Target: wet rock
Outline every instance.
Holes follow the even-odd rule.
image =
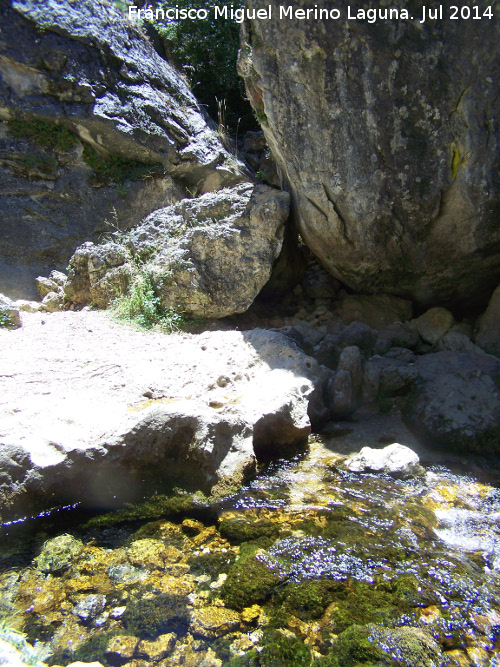
[[[195,636],[200,636],[206,638],[213,638],[227,634],[239,628],[240,624],[240,615],[232,610],[214,606],[208,606],[193,610],[191,617],[190,632]]]
[[[2,85],[0,104],[3,110],[0,150],[10,158],[0,168],[5,190],[2,206],[0,262],[0,289],[8,287],[16,297],[34,298],[34,294],[27,286],[44,268],[65,266],[76,245],[108,231],[129,229],[150,212],[173,203],[185,196],[185,187],[198,193],[216,190],[242,181],[237,160],[224,149],[206,115],[177,71],[156,53],[148,39],[113,6],[97,5],[90,0],[46,3],[43,8],[33,0],[17,0],[2,7],[2,22],[11,26],[0,48]]]
[[[104,610],[106,603],[106,598],[104,595],[90,594],[83,599],[74,607],[73,613],[79,617],[82,621],[86,622],[95,619]]]
[[[451,312],[444,308],[436,307],[428,310],[424,314],[412,321],[423,341],[432,345],[437,344],[451,328],[455,323],[454,318]]]
[[[47,573],[55,573],[69,568],[74,559],[78,557],[83,551],[83,543],[69,534],[63,534],[45,542],[39,555],[35,560],[36,568],[42,572]]]
[[[303,239],[324,267],[354,290],[367,293],[389,293],[413,298],[425,306],[484,298],[485,291],[497,285],[500,272],[499,229],[496,209],[500,196],[497,174],[498,144],[487,150],[492,132],[483,120],[498,114],[497,80],[500,75],[498,62],[491,71],[492,54],[499,55],[498,23],[488,20],[479,34],[471,21],[442,21],[437,25],[400,19],[396,30],[392,21],[369,22],[348,20],[348,1],[337,4],[341,19],[329,22],[327,31],[323,21],[290,21],[280,17],[279,2],[272,3],[272,20],[251,20],[245,25],[239,63],[248,94],[279,167],[290,186],[298,228]],[[267,7],[265,0],[250,0],[249,11]],[[410,16],[419,17],[420,4],[405,5]],[[302,0],[297,7],[306,12],[310,5]]]
[[[356,321],[364,323],[376,330],[380,330],[394,323],[401,323],[411,319],[412,315],[412,305],[410,301],[396,297],[385,295],[370,296],[356,295],[347,295],[344,299],[341,306],[340,311],[343,320],[348,324]]]
[[[139,642],[138,638],[134,636],[118,635],[119,636],[112,637],[105,651],[105,654],[108,659],[121,661],[130,660],[134,655]]]
[[[494,292],[490,300],[486,310],[479,320],[478,330],[475,337],[475,342],[488,353],[500,357],[500,284]]]
[[[147,272],[156,286],[162,306],[166,309],[181,309],[188,316],[213,317],[218,318],[246,311],[270,277],[274,262],[278,257],[282,246],[285,222],[288,216],[289,194],[260,185],[245,183],[233,188],[207,194],[195,199],[186,199],[171,207],[155,211],[124,238],[121,245],[108,243],[101,246],[83,245],[70,261],[71,269],[65,291],[66,298],[73,303],[89,303],[104,308],[119,294],[126,292],[129,283]],[[132,258],[142,261],[140,273]]]
[[[33,662],[24,662],[32,657],[30,656],[24,656],[22,652],[16,647],[12,645],[4,639],[0,638],[0,663],[4,667],[27,667]]]
[[[404,412],[405,421],[419,434],[431,443],[464,451],[497,452],[500,423],[500,366],[498,360],[492,356],[450,352],[440,352],[433,354],[427,354],[418,358],[416,363],[419,373],[419,380],[413,384]]]
[[[136,653],[138,658],[156,662],[166,659],[174,648],[176,643],[176,636],[173,632],[167,634],[161,635],[154,641],[142,641],[138,644]]]
[[[19,309],[12,300],[0,293],[0,327],[7,327],[18,328],[22,326]]]
[[[375,449],[368,447],[363,447],[360,452],[349,457],[344,461],[343,466],[348,470],[352,472],[380,472],[388,474],[395,477],[405,479],[420,473],[422,469],[419,463],[419,457],[414,451],[407,447],[398,443],[394,443],[382,449]]]

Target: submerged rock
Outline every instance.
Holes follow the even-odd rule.
[[[379,472],[388,474],[395,477],[404,479],[420,473],[422,469],[419,463],[419,457],[414,451],[407,447],[398,443],[394,443],[382,449],[376,449],[368,447],[363,447],[360,452],[351,456],[343,463],[343,467],[352,472]]]
[[[70,535],[61,535],[48,541],[44,544],[40,554],[35,561],[37,569],[45,573],[55,573],[69,568],[73,560],[80,555],[83,550],[83,543],[79,540]]]
[[[109,243],[99,246],[87,243],[78,249],[70,261],[70,272],[65,294],[68,301],[77,304],[91,303],[101,308],[106,308],[115,297],[134,288],[134,281],[147,274],[164,309],[178,309],[189,316],[218,318],[246,311],[268,280],[282,246],[285,222],[288,216],[289,195],[262,185],[243,183],[233,188],[207,194],[195,199],[186,199],[173,206],[155,211],[118,243]]]

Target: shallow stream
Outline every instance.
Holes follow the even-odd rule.
[[[0,634],[21,645],[34,664],[38,660],[53,665],[66,665],[78,660],[112,666],[269,667],[383,665],[425,666],[442,665],[500,666],[500,473],[491,462],[475,465],[459,458],[434,457],[421,476],[403,481],[382,475],[346,473],[342,468],[343,455],[360,444],[350,428],[339,429],[323,439],[311,439],[307,451],[291,460],[272,463],[241,492],[219,501],[179,494],[169,498],[155,495],[140,505],[110,514],[90,517],[72,507],[22,524],[5,526],[0,551]],[[379,438],[378,447],[390,440],[391,434]]]

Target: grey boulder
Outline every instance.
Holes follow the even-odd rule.
[[[64,289],[66,298],[76,304],[90,303],[102,308],[107,307],[117,294],[126,293],[130,283],[147,273],[156,286],[163,307],[177,309],[188,315],[217,318],[246,311],[269,278],[282,246],[285,223],[288,217],[289,195],[262,185],[243,183],[232,188],[206,194],[194,199],[185,199],[175,205],[153,212],[142,223],[120,239],[120,243],[108,243],[98,246],[87,243],[78,249],[70,261],[69,279]]]
[[[405,422],[429,443],[467,452],[492,453],[500,451],[500,363],[495,357],[488,355],[444,351],[418,357],[416,363],[419,375],[418,380],[413,383],[404,412]]]

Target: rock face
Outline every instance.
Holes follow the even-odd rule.
[[[499,451],[500,417],[500,364],[496,358],[488,355],[453,352],[439,352],[418,357],[416,364],[419,374],[419,380],[413,384],[409,399],[404,411],[405,420],[419,435],[429,442],[458,450],[490,453]]]
[[[288,216],[289,195],[266,186],[243,183],[233,188],[207,194],[195,199],[185,199],[176,205],[155,211],[118,243],[108,243],[98,247],[88,242],[77,250],[71,261],[69,279],[64,288],[66,297],[72,303],[83,304],[90,303],[104,309],[119,292],[125,292],[129,283],[147,274],[156,286],[163,307],[180,309],[187,315],[218,318],[246,311],[269,278],[282,246],[285,222]]]
[[[98,507],[112,506],[116,502],[133,501],[171,482],[190,488],[208,490],[217,485],[239,483],[254,467],[256,458],[268,458],[306,440],[311,428],[308,410],[322,368],[281,333],[257,329],[249,332],[225,331],[209,332],[195,336],[146,333],[121,327],[100,312],[67,312],[48,315],[24,313],[25,325],[17,331],[0,331],[1,393],[9,399],[2,404],[0,416],[0,515],[20,516],[54,504],[79,501]]]
[[[49,268],[64,268],[76,246],[112,228],[129,229],[154,209],[173,204],[189,192],[207,192],[242,181],[236,160],[223,148],[205,115],[180,75],[157,54],[137,28],[125,21],[113,4],[71,0],[53,1],[15,0],[1,4],[0,22],[9,29],[2,32],[0,48],[0,168],[2,206],[0,264],[0,288],[14,298],[34,296],[25,285]]]
[[[348,18],[348,1],[335,4],[342,16],[337,20],[292,20],[280,16],[279,2],[271,2],[273,19],[248,22],[239,65],[251,101],[285,180],[289,182],[301,236],[323,265],[353,289],[370,293],[384,292],[411,297],[426,305],[466,302],[478,297],[484,300],[498,282],[500,267],[498,212],[500,186],[497,178],[499,159],[499,132],[495,129],[500,105],[496,85],[500,75],[500,27],[497,8],[493,8],[496,17],[479,21],[446,19],[421,23],[422,5],[414,0],[405,4],[398,0],[390,4],[393,10],[406,8],[413,19],[377,18],[376,22]],[[267,0],[249,0],[249,10],[269,6]],[[292,9],[313,11],[311,2],[300,0]],[[374,11],[390,11],[373,3]]]
[[[500,284],[494,292],[491,298],[487,309],[480,319],[477,333],[475,339],[476,343],[484,349],[487,353],[500,357]]]

